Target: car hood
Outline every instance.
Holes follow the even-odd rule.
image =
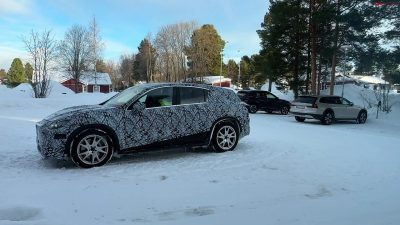
[[[115,107],[106,106],[100,105],[81,105],[83,106],[78,106],[70,107],[63,109],[52,114],[45,118],[43,119],[46,121],[54,121],[65,118],[65,117],[72,116],[78,113],[83,113],[91,111],[103,110],[107,110]]]
[[[279,98],[279,102],[287,105],[290,105],[290,102],[286,100],[280,99]]]

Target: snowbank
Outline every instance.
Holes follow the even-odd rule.
[[[283,99],[289,101],[293,101],[294,99],[294,94],[292,90],[284,91],[278,90],[276,85],[274,81],[272,84],[271,91],[272,93],[281,99]],[[261,90],[268,91],[269,86],[268,82],[261,87]]]

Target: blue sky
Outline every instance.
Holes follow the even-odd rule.
[[[8,69],[13,58],[20,56],[25,62],[28,58],[21,38],[28,34],[31,29],[38,31],[45,29],[51,29],[56,39],[61,40],[66,30],[74,24],[88,25],[94,15],[100,27],[102,38],[106,45],[103,55],[104,59],[118,60],[121,54],[137,52],[137,47],[142,39],[149,33],[155,35],[161,26],[175,23],[195,20],[200,24],[213,24],[223,39],[228,42],[225,48],[225,62],[229,59],[238,60],[240,55],[249,55],[258,53],[260,41],[256,32],[259,28],[268,7],[268,0],[253,0],[249,1],[237,0],[118,0],[87,1],[70,0],[0,0],[0,68]]]

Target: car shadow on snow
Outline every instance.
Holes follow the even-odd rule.
[[[293,123],[304,124],[312,125],[327,126],[335,126],[352,125],[361,125],[363,124],[358,124],[355,120],[337,121],[336,121],[329,125],[323,125],[321,122],[321,121],[313,119],[308,119],[303,122],[298,122],[293,118]],[[368,121],[367,122],[368,124]]]
[[[178,148],[159,149],[148,151],[144,151],[127,154],[116,154],[105,166],[109,166],[122,164],[139,163],[145,163],[153,161],[155,162],[158,161],[173,160],[186,159],[200,155],[215,154],[215,151],[211,150],[212,149],[198,147],[194,148],[184,147],[176,147]],[[71,159],[60,160],[52,159],[46,159],[39,162],[44,168],[51,169],[61,169],[59,168],[68,169],[73,169],[78,168],[72,161]]]

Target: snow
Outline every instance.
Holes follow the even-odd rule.
[[[386,84],[389,82],[387,82],[381,78],[380,77],[372,76],[351,76],[353,77],[357,80],[363,83],[374,84]]]
[[[9,89],[0,85],[0,181],[0,225],[19,224],[39,225],[98,224],[210,224],[270,224],[279,225],[294,224],[355,225],[397,224],[400,219],[399,191],[400,185],[400,152],[398,147],[400,139],[400,104],[394,105],[391,114],[382,114],[378,120],[371,115],[366,124],[360,125],[353,122],[342,122],[325,127],[317,121],[296,122],[291,116],[259,113],[251,115],[251,134],[240,141],[235,151],[219,154],[199,149],[194,150],[178,149],[162,152],[142,153],[114,159],[103,167],[85,170],[77,168],[70,162],[43,161],[36,149],[35,122],[60,109],[68,106],[101,102],[114,95],[97,93],[73,94],[54,94],[46,99],[33,99],[22,89]],[[358,88],[345,86],[345,96],[355,102],[362,102]]]
[[[56,82],[61,83],[71,78],[71,76],[65,71],[50,71],[49,74],[50,79]],[[108,73],[101,73],[97,72],[96,75],[97,85],[110,85],[112,84],[111,79]],[[87,85],[90,84],[95,84],[94,73],[95,72],[83,72],[80,79],[81,82]]]
[[[277,87],[275,83],[273,81],[271,89],[271,93],[272,93],[278,97],[278,98],[289,101],[293,101],[294,99],[294,94],[292,90],[282,91],[277,89]],[[268,82],[261,87],[261,90],[268,91],[269,86]]]

